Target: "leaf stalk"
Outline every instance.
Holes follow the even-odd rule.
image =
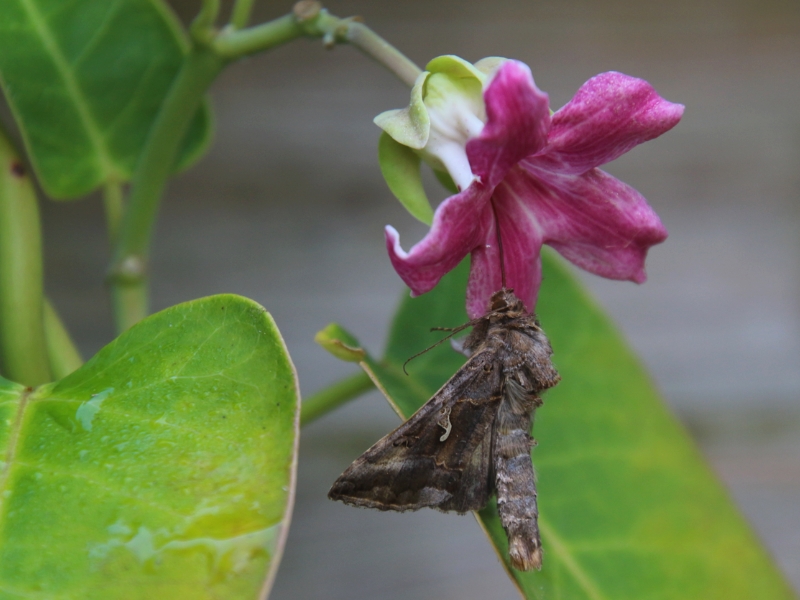
[[[203,95],[224,66],[224,61],[207,47],[195,46],[187,56],[169,92],[151,129],[143,152],[133,174],[128,202],[123,214],[109,277],[118,332],[122,332],[146,316],[148,309],[147,263],[155,220],[166,183],[173,170],[180,146],[201,103]]]
[[[301,414],[300,418],[301,428],[347,402],[374,388],[374,384],[366,373],[361,372],[335,383],[303,400],[301,407]]]
[[[6,378],[28,386],[36,386],[50,381],[51,377],[46,347],[43,320],[43,273],[41,231],[38,205],[33,185],[17,152],[4,130],[0,129],[0,357]]]
[[[45,297],[44,306],[44,322],[45,336],[50,366],[54,380],[60,380],[79,368],[83,363],[82,357],[71,339],[69,334],[56,311],[49,300]]]

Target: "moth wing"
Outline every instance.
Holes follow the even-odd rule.
[[[480,509],[485,505],[494,489],[492,473],[492,429],[502,396],[501,368],[493,352],[481,351],[474,355],[435,395],[402,425],[377,442],[351,465],[334,483],[329,493],[329,498],[357,506],[400,511],[431,507],[441,510],[463,512]]]

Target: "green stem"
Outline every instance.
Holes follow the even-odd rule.
[[[201,10],[190,26],[190,34],[194,40],[204,44],[209,42],[214,35],[213,31],[214,25],[220,10],[220,0],[202,0]]]
[[[404,83],[411,88],[422,71],[418,66],[380,36],[362,23],[354,21],[349,21],[341,34],[341,41],[350,44],[388,69]]]
[[[218,35],[212,45],[214,52],[227,60],[234,60],[258,52],[270,49],[298,38],[304,36],[305,32],[294,15],[291,14],[260,25],[241,30],[227,29]]]
[[[44,304],[44,326],[50,366],[54,379],[59,380],[73,372],[83,364],[83,360],[68,333],[59,316],[49,300],[45,299]]]
[[[122,219],[110,276],[117,328],[121,333],[147,315],[147,289],[146,268],[154,222],[165,186],[175,164],[178,151],[206,91],[224,65],[223,60],[206,47],[195,47],[187,57],[170,90],[151,129],[143,152],[133,175],[128,203]]]
[[[148,307],[147,263],[155,219],[166,182],[173,169],[180,145],[199,106],[203,95],[227,62],[252,53],[269,49],[302,36],[321,37],[330,45],[339,42],[352,44],[388,68],[407,84],[412,85],[421,71],[418,67],[367,27],[353,19],[342,19],[329,15],[317,1],[303,0],[295,5],[293,14],[253,27],[241,30],[229,27],[217,34],[213,27],[219,8],[219,0],[204,0],[200,14],[192,26],[193,46],[160,109],[132,178],[130,195],[121,220],[109,277],[117,329],[122,332],[146,316]],[[241,0],[235,8],[234,18],[240,20],[251,8],[248,0]]]
[[[236,29],[241,29],[247,26],[252,10],[254,0],[236,0],[232,11],[230,23],[231,26]]]
[[[15,149],[4,131],[0,128],[0,357],[7,378],[29,386],[36,386],[51,380],[46,347],[43,320],[43,279],[41,229],[37,201],[33,185]]]
[[[406,84],[412,87],[422,70],[386,41],[365,25],[353,18],[344,19],[331,15],[317,2],[303,0],[295,5],[294,13],[268,23],[242,30],[230,29],[221,33],[213,43],[216,52],[228,59],[233,59],[268,49],[301,36],[322,38],[329,47],[337,43],[346,43],[355,47],[387,68]]]
[[[338,382],[303,400],[301,407],[300,424],[304,426],[345,403],[372,389],[375,385],[366,373],[361,372]]]
[[[103,188],[103,198],[109,239],[112,245],[116,242],[123,213],[123,195],[121,183],[115,182],[107,182]]]

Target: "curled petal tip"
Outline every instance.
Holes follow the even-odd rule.
[[[685,110],[685,106],[681,104],[672,103],[660,97],[653,91],[657,98],[653,109],[662,125],[657,135],[660,135],[671,129],[680,122]]]
[[[401,247],[399,239],[399,234],[395,228],[390,225],[386,225],[384,230],[387,249],[391,256],[395,256],[401,259],[406,259],[408,255]]]

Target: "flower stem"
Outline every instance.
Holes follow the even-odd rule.
[[[375,385],[366,373],[362,372],[342,380],[303,400],[301,407],[300,424],[304,426],[345,403],[372,389]]]
[[[362,23],[350,20],[341,35],[341,41],[345,41],[387,68],[405,84],[411,88],[422,71],[418,66],[368,27]]]
[[[68,333],[51,302],[45,298],[44,305],[44,327],[50,366],[54,380],[59,380],[73,372],[83,364],[83,360]]]
[[[294,6],[293,14],[261,25],[242,30],[230,29],[224,31],[214,40],[213,45],[217,53],[226,58],[233,59],[271,48],[287,41],[303,36],[322,38],[327,46],[331,47],[337,43],[346,43],[355,47],[387,68],[406,84],[412,86],[422,70],[395,48],[356,18],[339,18],[328,13],[318,1],[302,0]]]
[[[43,320],[43,279],[41,229],[37,201],[33,185],[19,156],[5,132],[0,128],[0,356],[6,377],[23,385],[34,386],[50,381],[50,370],[46,347]]]

